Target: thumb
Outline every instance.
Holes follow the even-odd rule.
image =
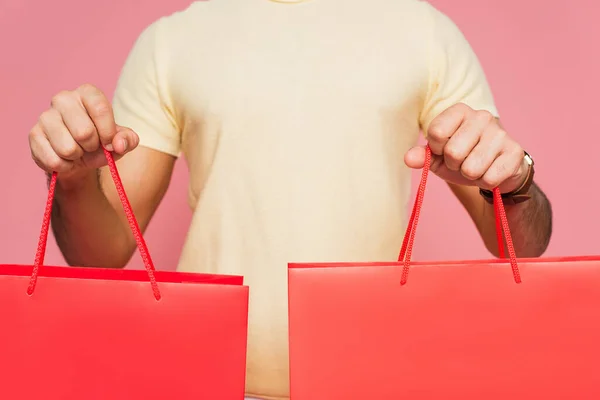
[[[421,169],[424,167],[426,156],[426,146],[415,146],[408,150],[404,158],[405,163],[409,168],[416,169]],[[454,172],[449,170],[445,165],[443,157],[435,154],[431,154],[430,171],[434,173],[445,180],[451,179],[455,174]]]
[[[408,150],[405,154],[404,159],[405,164],[410,168],[415,169],[420,169],[424,167],[426,156],[426,151],[425,146],[414,146]]]
[[[461,185],[473,185],[473,182],[466,178],[459,172],[448,169],[444,161],[443,156],[431,154],[430,171],[445,181]],[[426,146],[415,146],[407,151],[404,158],[406,164],[409,168],[416,169],[421,169],[424,167],[426,156]]]
[[[117,126],[117,131],[112,141],[112,147],[117,155],[122,155],[126,153],[131,151],[137,147],[139,143],[139,137],[135,132],[130,129],[125,127]]]

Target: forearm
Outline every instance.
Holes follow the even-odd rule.
[[[96,171],[91,171],[88,175],[78,180],[76,184],[58,180],[51,219],[52,228],[58,245],[68,265],[105,267],[112,268],[125,266],[129,259],[135,247],[135,243],[127,225],[107,199],[102,191]]]
[[[533,184],[529,191],[531,198],[527,201],[513,205],[505,205],[505,208],[516,255],[520,257],[537,257],[543,254],[546,250],[552,234],[552,212],[551,205],[544,193],[537,185]],[[481,199],[481,215],[474,220],[487,248],[495,256],[499,256],[496,231],[494,206]]]

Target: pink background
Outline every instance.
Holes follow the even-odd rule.
[[[505,126],[535,158],[538,166],[537,180],[551,199],[555,214],[555,232],[547,255],[579,255],[600,253],[597,231],[600,215],[597,197],[600,193],[597,182],[598,160],[594,158],[600,145],[598,121],[600,59],[597,49],[599,5],[591,0],[552,1],[532,0],[432,0],[433,4],[453,18],[469,39],[487,71]],[[122,64],[134,40],[144,27],[158,17],[187,6],[189,0],[154,1],[128,0],[101,2],[70,0],[0,0],[0,111],[2,131],[0,169],[4,174],[0,199],[0,262],[30,264],[33,260],[45,199],[45,179],[30,158],[26,135],[40,113],[48,106],[51,96],[62,89],[71,89],[85,82],[94,83],[111,95]],[[466,214],[441,181],[431,178],[426,196],[422,220],[417,238],[415,259],[459,259],[489,257]],[[158,269],[172,269],[176,265],[190,217],[186,202],[186,165],[179,161],[170,190],[148,230],[146,236]],[[63,266],[64,262],[52,238],[46,262]],[[130,266],[139,267],[141,262],[136,254]]]

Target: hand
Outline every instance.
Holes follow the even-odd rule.
[[[528,169],[521,146],[504,131],[495,117],[487,111],[476,111],[464,104],[457,104],[447,109],[432,121],[427,133],[428,143],[432,152],[431,171],[447,182],[462,185],[475,186],[489,190],[499,187],[501,193],[508,193],[520,187],[527,177]],[[405,156],[406,166],[417,169],[423,167],[425,159],[425,148],[420,145],[409,150]]]
[[[84,85],[73,91],[64,91],[56,95],[52,100],[50,108],[42,113],[37,124],[33,127],[29,135],[29,141],[32,157],[35,162],[39,167],[48,172],[58,172],[61,179],[76,179],[106,164],[105,156],[101,146],[112,152],[117,159],[137,147],[139,140],[138,136],[130,129],[116,125],[111,104],[104,94],[98,89],[91,85]]]

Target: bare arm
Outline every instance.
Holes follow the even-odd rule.
[[[495,227],[495,214],[493,205],[489,204],[479,193],[479,187],[490,190],[498,187],[502,193],[509,193],[521,187],[526,180],[530,166],[525,162],[523,149],[503,128],[499,120],[486,111],[474,110],[462,103],[457,103],[444,111],[433,120],[428,131],[428,143],[432,152],[431,171],[447,182],[474,222],[488,250],[495,255],[499,255]],[[520,204],[505,206],[517,257],[534,257],[542,255],[547,248],[552,231],[552,212],[550,204],[544,193],[537,185],[533,184],[529,189],[530,199]],[[406,154],[405,161],[410,168],[423,168],[425,157],[425,149],[417,145]]]
[[[135,250],[135,243],[106,164],[103,147],[113,152],[124,187],[141,229],[145,229],[159,204],[169,184],[175,160],[173,156],[143,147],[138,148],[139,138],[132,130],[116,124],[110,102],[100,90],[90,85],[84,85],[73,91],[64,91],[54,97],[50,108],[43,113],[29,135],[32,158],[38,166],[47,172],[59,172],[51,223],[57,242],[68,264],[81,266],[124,267]]]
[[[533,184],[529,191],[531,199],[525,202],[514,205],[505,206],[517,257],[537,257],[543,254],[547,248],[552,234],[552,213],[551,204],[543,192],[537,185]],[[469,186],[460,186],[448,182],[449,187],[466,209],[477,228],[488,250],[495,256],[499,255],[496,235],[494,207],[485,201],[481,196],[477,187]]]
[[[58,182],[52,216],[52,228],[59,247],[69,265],[117,268],[124,267],[132,256],[136,245],[109,172],[104,166],[101,170],[92,170],[75,184]],[[144,231],[168,188],[175,160],[172,156],[143,147],[139,147],[117,162],[119,173],[140,228]]]

